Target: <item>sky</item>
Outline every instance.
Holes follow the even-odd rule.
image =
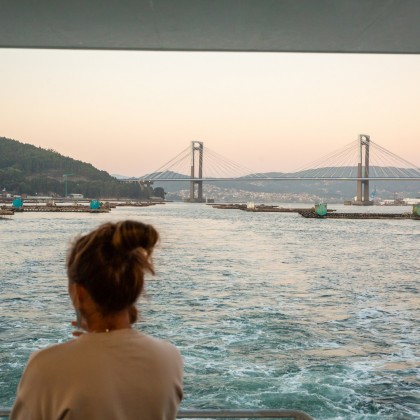
[[[112,174],[139,176],[157,169],[190,145],[192,141],[203,141],[204,146],[238,164],[258,172],[290,172],[345,146],[357,139],[359,134],[368,134],[374,142],[420,167],[420,55],[317,54],[283,53],[230,53],[48,50],[0,49],[0,136],[49,149],[93,165]]]

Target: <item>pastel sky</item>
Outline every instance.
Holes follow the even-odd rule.
[[[231,160],[256,171],[293,171],[357,139],[358,134],[369,134],[374,142],[420,167],[420,55],[300,54],[266,53],[128,52],[45,50],[0,50],[1,71],[0,135],[45,148],[51,148],[63,154],[86,162],[114,174],[139,176],[158,168],[188,146],[192,140],[204,141],[204,146]]]

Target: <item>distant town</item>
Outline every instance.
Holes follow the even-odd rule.
[[[203,192],[207,200],[223,203],[249,202],[262,203],[296,203],[311,204],[319,202],[327,202],[333,204],[353,204],[351,199],[346,200],[341,197],[326,195],[322,196],[305,192],[296,193],[288,192],[259,192],[248,191],[240,189],[219,187],[214,185],[203,185]],[[379,197],[372,197],[373,205],[410,205],[420,203],[420,196],[411,198],[405,198],[400,195],[395,193],[393,198],[389,198],[383,199]],[[185,189],[174,192],[169,192],[164,195],[166,199],[172,201],[187,201],[190,193],[188,189]]]

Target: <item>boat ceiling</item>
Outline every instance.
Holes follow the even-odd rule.
[[[191,51],[293,52],[420,54],[420,0],[113,0],[40,0],[0,0],[0,48],[81,49],[120,50]]]

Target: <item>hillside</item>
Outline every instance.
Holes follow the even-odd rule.
[[[64,177],[66,173],[67,183],[67,193],[80,193],[87,197],[116,197],[145,198],[152,193],[146,190],[141,190],[137,184],[122,183],[105,171],[96,169],[93,165],[64,156],[53,150],[48,150],[0,136],[0,189],[17,194],[63,196],[65,191]]]

